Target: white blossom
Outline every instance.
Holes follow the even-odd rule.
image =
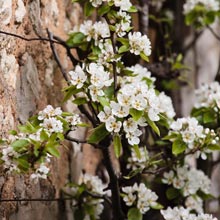
[[[155,206],[157,204],[156,201],[158,198],[158,196],[152,191],[145,186],[145,184],[141,183],[138,186],[136,182],[133,186],[130,186],[122,187],[123,197],[123,199],[126,205],[129,206],[136,205],[136,206],[140,211],[143,215],[144,214],[149,210],[151,206]]]
[[[61,121],[54,118],[48,118],[44,119],[43,123],[40,124],[44,129],[50,133],[54,133],[52,132],[58,133],[62,133],[63,131],[63,123]]]
[[[131,8],[132,4],[131,4],[130,0],[113,0],[114,4],[116,7],[121,7],[119,8],[123,11],[127,11]]]
[[[72,85],[75,85],[77,89],[79,89],[83,87],[85,80],[86,82],[87,77],[82,68],[78,65],[76,66],[74,71],[70,71],[69,74],[71,78],[70,83],[71,81]]]
[[[122,124],[120,121],[116,121],[116,119],[112,116],[108,118],[105,124],[106,128],[109,132],[114,132],[116,133],[120,131]]]
[[[124,117],[128,116],[129,112],[129,108],[125,106],[122,106],[116,102],[112,101],[110,102],[110,106],[112,109],[112,114],[120,118],[124,118]]]
[[[97,115],[101,122],[106,122],[111,115],[112,117],[112,113],[110,107],[106,106],[104,106],[104,111],[99,111],[101,112]]]
[[[149,56],[151,53],[151,44],[149,38],[145,35],[141,36],[143,35],[139,32],[132,32],[134,33],[129,33],[128,36],[130,47],[130,52],[136,54],[134,55],[138,55],[142,52],[147,56]]]
[[[60,107],[58,107],[54,109],[53,106],[49,105],[46,108],[38,113],[38,119],[41,120],[47,119],[52,117],[59,116],[62,114],[62,111]]]
[[[46,179],[50,169],[46,166],[44,165],[46,164],[40,164],[40,167],[34,172],[36,173],[31,174],[30,179],[34,181],[36,183],[37,183],[39,179]]]
[[[218,108],[220,108],[220,86],[218,82],[213,82],[209,84],[206,84],[202,85],[199,89],[195,90],[195,98],[196,98],[194,106],[196,108],[206,107],[210,107],[214,108],[217,105]]]
[[[136,151],[132,148],[131,149],[131,156],[128,158],[127,169],[131,169],[130,168],[133,170],[140,168],[144,169],[148,160],[149,160],[149,156],[147,150],[142,147],[139,148],[140,155],[138,156]]]

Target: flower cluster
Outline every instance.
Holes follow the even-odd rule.
[[[152,191],[146,187],[144,183],[142,183],[138,186],[136,182],[133,186],[122,187],[123,195],[123,199],[127,206],[134,206],[138,208],[142,214],[146,213],[149,209],[156,206],[157,204],[156,200],[158,199],[158,196]]]
[[[80,204],[80,208],[83,208],[85,212],[85,216],[84,219],[100,219],[100,216],[104,208],[103,204],[104,200],[104,199],[101,198],[103,196],[108,194],[108,191],[105,191],[106,185],[103,184],[101,180],[96,176],[95,176],[88,174],[81,174],[77,186],[72,187],[71,191],[73,192],[73,196],[75,199],[75,205],[78,202],[80,197],[83,197],[81,198],[83,202],[84,203]],[[94,196],[95,197],[91,196],[96,194],[96,197]],[[97,198],[97,197],[101,197],[100,198]]]
[[[109,132],[114,132],[116,133],[120,131],[122,127],[129,144],[134,145],[139,144],[140,140],[139,137],[142,133],[138,126],[147,126],[147,117],[152,121],[156,121],[160,120],[159,114],[163,114],[167,117],[173,117],[175,114],[172,104],[171,99],[163,93],[161,93],[158,95],[153,86],[154,79],[146,68],[144,68],[139,65],[135,65],[126,69],[131,72],[130,76],[124,76],[119,79],[120,83],[120,89],[118,90],[117,99],[114,101],[110,101],[109,106],[105,106],[103,110],[98,115],[101,122],[105,122],[106,128]],[[139,112],[140,116],[138,119],[134,119],[133,117],[129,117],[130,114],[132,116],[132,111]],[[124,121],[121,120],[124,118]]]
[[[139,156],[133,147],[131,150],[131,156],[128,158],[127,169],[133,169],[131,170],[140,169],[138,168],[144,169],[148,160],[149,160],[149,155],[146,149],[147,148],[140,147],[139,150],[139,154],[140,154]]]
[[[174,173],[174,171],[165,172],[163,177],[162,182],[172,186],[177,189],[181,190],[184,196],[187,196],[196,194],[198,190],[199,190],[205,193],[205,194],[209,194],[210,193],[211,181],[203,172],[203,171],[192,168],[189,169],[187,166],[177,167]]]
[[[194,106],[195,108],[208,107],[216,108],[216,107],[220,108],[220,86],[218,82],[213,82],[210,84],[205,84],[195,91],[196,99],[196,101]]]
[[[189,212],[191,211],[182,207],[177,207],[171,208],[169,207],[165,210],[161,210],[161,214],[162,214],[165,220],[174,220],[172,219],[179,220],[217,220],[217,218],[216,218],[211,215],[207,214],[203,214],[203,213],[198,215],[192,214]]]
[[[37,182],[39,178],[40,179],[46,179],[49,172],[49,168],[46,166],[44,165],[46,164],[40,164],[40,167],[37,169],[36,169],[35,173],[31,174],[30,179],[34,181],[35,182]]]
[[[62,114],[63,113],[60,107],[55,108],[55,109],[50,105],[49,104],[46,108],[39,112],[37,119],[41,122],[40,125],[41,128],[39,129],[41,132],[42,128],[44,130],[50,135],[53,133],[63,133],[64,129],[64,125],[65,121],[71,126],[69,127],[75,128],[78,124],[82,123],[78,114],[71,114],[68,116],[63,117]]]
[[[183,7],[184,7],[184,13],[187,14],[193,10],[194,10],[195,7],[200,4],[204,6],[205,7],[207,11],[218,11],[220,9],[220,5],[218,0],[192,0],[194,1],[190,0],[187,0]]]
[[[136,54],[134,55],[138,55],[142,52],[147,56],[149,56],[151,53],[151,44],[149,38],[145,35],[143,35],[139,32],[132,32],[134,33],[129,33],[128,36],[130,47],[130,52]]]
[[[56,148],[60,145],[60,141],[64,139],[63,133],[71,130],[75,130],[76,127],[81,124],[81,120],[78,114],[74,114],[68,113],[63,112],[60,107],[54,108],[49,104],[46,108],[39,112],[37,116],[34,117],[28,122],[24,125],[19,126],[20,132],[12,131],[12,134],[6,139],[1,139],[1,146],[0,159],[4,162],[3,166],[7,173],[15,172],[20,173],[20,172],[27,171],[29,167],[34,167],[33,171],[34,171],[30,178],[36,182],[39,178],[45,179],[49,171],[49,170],[46,166],[50,161],[50,156],[57,156],[60,154]]]
[[[209,148],[209,146],[217,144],[219,141],[219,139],[213,129],[205,128],[201,125],[199,125],[198,121],[193,117],[187,117],[185,118],[180,118],[170,124],[170,130],[169,135],[170,139],[173,143],[173,152],[175,152],[175,147],[179,148],[178,147],[177,144],[182,145],[182,148],[180,153],[184,151],[188,152],[193,149],[197,156],[201,155],[202,159],[206,159],[207,155],[206,154],[212,152]]]

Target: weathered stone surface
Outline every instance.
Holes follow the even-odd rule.
[[[33,41],[26,41],[5,35],[0,34],[0,138],[7,136],[8,130],[15,129],[17,124],[25,122],[29,116],[35,114],[49,103],[55,106],[59,106],[62,100],[61,88],[65,84],[62,76],[53,58],[50,47],[49,42]],[[0,26],[1,30],[18,34],[27,38],[36,37],[37,34],[47,38],[46,29],[65,39],[67,32],[79,23],[81,10],[78,4],[76,9],[74,5],[74,11],[78,15],[70,19],[68,14],[73,9],[73,5],[70,0],[54,0],[50,1],[42,0],[0,0]],[[50,166],[51,170],[51,174],[47,180],[43,180],[35,184],[30,181],[29,175],[11,176],[5,173],[0,166],[0,197],[8,199],[19,198],[54,198],[60,197],[60,189],[76,175],[80,173],[81,167],[79,162],[75,162],[77,155],[74,156],[72,147],[65,143],[65,147],[60,147],[61,155],[59,159],[53,159]],[[69,203],[47,202],[12,202],[0,204],[0,219],[5,220],[39,220],[43,219],[52,220],[69,220],[73,219]],[[70,68],[69,62],[66,57],[64,48],[56,45],[57,51],[66,69]],[[80,131],[82,136],[84,131]]]

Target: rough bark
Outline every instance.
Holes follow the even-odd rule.
[[[62,100],[61,87],[65,84],[51,53],[49,42],[33,41],[27,41],[1,34],[0,35],[0,137],[7,137],[7,131],[11,129],[15,129],[18,123],[23,123],[32,115],[36,113],[48,104],[59,106]],[[40,36],[47,37],[46,30],[47,28],[56,35],[65,39],[66,33],[72,29],[74,25],[78,24],[81,18],[81,9],[78,4],[72,4],[70,0],[53,0],[49,1],[45,0],[0,0],[0,30],[17,34],[29,38]],[[72,153],[72,147],[68,148],[61,148],[61,158],[52,160],[51,169],[51,174],[48,180],[43,180],[36,184],[30,182],[29,175],[15,175],[11,176],[4,174],[0,166],[0,199],[27,198],[54,198],[60,196],[60,190],[71,176],[75,176],[76,171],[75,164],[76,158]],[[71,215],[65,210],[65,206],[57,202],[10,202],[0,203],[0,219],[20,220],[61,219],[70,219]],[[57,47],[58,52],[66,69],[70,68],[65,55],[65,51],[61,47]],[[72,110],[71,106],[67,107]]]

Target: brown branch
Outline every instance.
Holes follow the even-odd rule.
[[[43,41],[52,42],[58,44],[62,44],[61,42],[54,40],[46,38],[41,37],[29,38],[24,37],[20,35],[17,35],[17,34],[4,31],[1,31],[0,29],[0,34],[2,34],[15,37],[21,39],[25,41]]]
[[[182,52],[184,56],[188,51],[188,50],[192,48],[196,43],[200,36],[202,35],[203,31],[199,31],[201,32],[196,32],[191,42],[190,42],[183,48],[183,52]]]
[[[214,36],[216,39],[220,41],[220,36],[214,31],[212,27],[208,25],[207,27]]]
[[[110,180],[109,187],[111,190],[112,196],[111,201],[112,199],[113,218],[114,219],[120,220],[124,220],[125,218],[124,214],[122,210],[121,203],[120,192],[119,187],[118,178],[115,173],[115,171],[113,167],[111,158],[110,153],[109,144],[109,140],[108,139],[102,143],[102,150],[104,161],[109,177]]]
[[[70,85],[67,75],[67,74],[62,65],[56,50],[54,46],[53,39],[53,35],[47,28],[47,33],[50,40],[51,40],[50,42],[50,46],[56,62],[57,63],[59,68],[60,68],[62,74],[67,83]]]

